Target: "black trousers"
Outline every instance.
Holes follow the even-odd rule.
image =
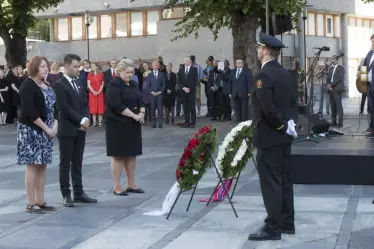
[[[257,153],[256,158],[258,167],[260,183],[264,204],[268,215],[265,220],[265,229],[278,233],[281,232],[282,228],[294,228],[294,196],[292,178],[291,180],[289,160],[291,152],[291,144],[290,144],[263,149],[257,149]]]
[[[222,97],[222,92],[219,90],[215,91],[210,90],[208,97],[209,100],[211,105],[210,110],[211,110],[212,118],[216,118],[221,119],[222,117],[223,112]]]
[[[249,98],[247,97],[243,98],[235,97],[233,98],[234,104],[234,106],[235,114],[237,122],[241,122],[246,121],[249,119]]]
[[[84,193],[83,189],[82,180],[82,166],[83,156],[85,145],[85,140],[86,132],[79,132],[79,135],[74,137],[59,137],[60,161],[59,169],[59,173],[60,189],[63,197],[70,196],[70,187],[69,180],[70,178],[69,173],[71,176],[74,194],[74,196],[78,196]]]
[[[230,95],[224,95],[222,96],[223,104],[223,119],[231,120],[231,115],[232,111],[231,104],[231,100],[229,96]]]
[[[184,90],[182,94],[183,108],[185,119],[186,124],[196,125],[196,92],[194,91],[192,91],[188,93],[185,93]]]
[[[165,119],[167,124],[169,124],[169,121],[171,115],[171,123],[174,124],[175,120],[175,107],[165,107]]]

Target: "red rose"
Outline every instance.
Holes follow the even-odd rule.
[[[176,171],[176,176],[177,182],[179,180],[182,175],[181,171],[178,169]]]

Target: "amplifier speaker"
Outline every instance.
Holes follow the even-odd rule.
[[[313,114],[309,115],[307,114],[303,114],[305,115],[299,115],[296,125],[296,131],[298,135],[303,136],[308,136],[308,125],[310,125],[310,132],[313,134],[318,134],[323,133],[328,131],[330,127],[330,123],[317,114]]]

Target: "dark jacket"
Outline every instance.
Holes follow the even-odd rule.
[[[73,88],[68,80],[64,75],[57,82],[54,88],[56,95],[56,100],[57,106],[59,113],[59,122],[58,137],[71,137],[78,136],[80,132],[84,132],[79,130],[81,126],[81,122],[84,117],[89,118],[88,104],[87,97],[87,93],[85,88],[83,84],[78,80],[76,84],[78,88],[79,93]]]
[[[114,120],[120,123],[137,122],[129,117],[120,114],[127,108],[137,114],[140,112],[140,108],[144,106],[142,99],[142,94],[135,81],[130,81],[130,86],[126,85],[124,81],[120,77],[116,77],[108,84],[106,94],[106,99],[105,118]]]
[[[296,124],[297,118],[297,109],[296,96],[294,96],[292,89],[293,87],[291,77],[287,70],[282,67],[275,59],[265,64],[264,66],[256,77],[255,84],[253,88],[252,97],[253,120],[252,124],[253,130],[253,143],[256,148],[267,148],[283,144],[290,144],[294,138],[286,133],[288,127],[287,122],[292,118]]]
[[[333,89],[333,91],[340,92],[344,92],[344,82],[345,70],[343,66],[339,65],[337,65],[333,79],[332,77],[334,69],[333,65],[329,68],[327,78],[327,84],[330,84]]]
[[[248,98],[248,93],[249,95],[252,91],[253,85],[253,76],[251,70],[247,68],[243,67],[237,80],[236,75],[237,69],[232,70],[232,71],[229,83],[230,87],[230,94],[233,98],[237,97],[242,98]]]
[[[167,107],[173,107],[175,106],[176,92],[177,77],[175,73],[174,72],[170,72],[170,79],[168,79],[167,74],[169,73],[165,72],[166,84],[165,90],[164,93],[164,105]],[[167,90],[171,90],[171,93],[169,94],[168,95]]]
[[[194,92],[196,88],[198,81],[199,81],[198,76],[198,72],[197,68],[191,65],[188,73],[187,78],[185,72],[185,68],[180,68],[178,76],[178,83],[181,89],[182,89],[185,87],[190,89],[190,92]]]
[[[226,95],[230,95],[230,81],[229,83],[230,79],[232,70],[229,68],[225,68],[225,69],[222,75],[223,85],[223,94]]]
[[[158,74],[157,79],[155,76],[153,70],[148,76],[149,83],[151,91],[155,92],[159,92],[163,93],[165,88],[166,83],[165,80],[166,79],[164,73],[159,71],[158,70],[157,76]]]
[[[19,122],[30,127],[35,130],[41,131],[41,128],[34,124],[34,121],[40,118],[46,123],[46,112],[47,112],[46,108],[45,98],[43,93],[41,89],[32,79],[28,78],[21,85],[19,93],[21,101],[21,111],[19,119]],[[58,111],[55,106],[54,116],[56,120],[58,117]]]

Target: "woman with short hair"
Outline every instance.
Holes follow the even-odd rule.
[[[132,61],[128,59],[122,59],[115,69],[116,76],[108,85],[106,91],[106,98],[105,117],[106,123],[105,127],[106,133],[106,142],[107,156],[112,157],[111,162],[112,175],[114,183],[113,192],[116,195],[125,196],[129,193],[145,193],[142,189],[136,187],[134,180],[135,169],[136,165],[136,156],[142,155],[142,146],[141,123],[144,123],[145,110],[142,99],[142,94],[136,83],[132,79],[134,72],[134,65]],[[127,188],[125,191],[120,184],[120,179],[123,167],[125,169],[127,180]]]
[[[19,91],[21,103],[19,122],[17,128],[17,160],[19,165],[26,165],[25,184],[26,192],[28,203],[25,211],[32,213],[43,213],[43,211],[54,211],[54,207],[47,205],[44,198],[44,194],[46,178],[46,172],[47,164],[52,164],[53,138],[56,136],[58,127],[57,116],[57,112],[55,107],[56,97],[54,92],[50,86],[45,80],[48,70],[48,61],[45,57],[35,56],[29,61],[27,69],[28,77],[22,84]]]

